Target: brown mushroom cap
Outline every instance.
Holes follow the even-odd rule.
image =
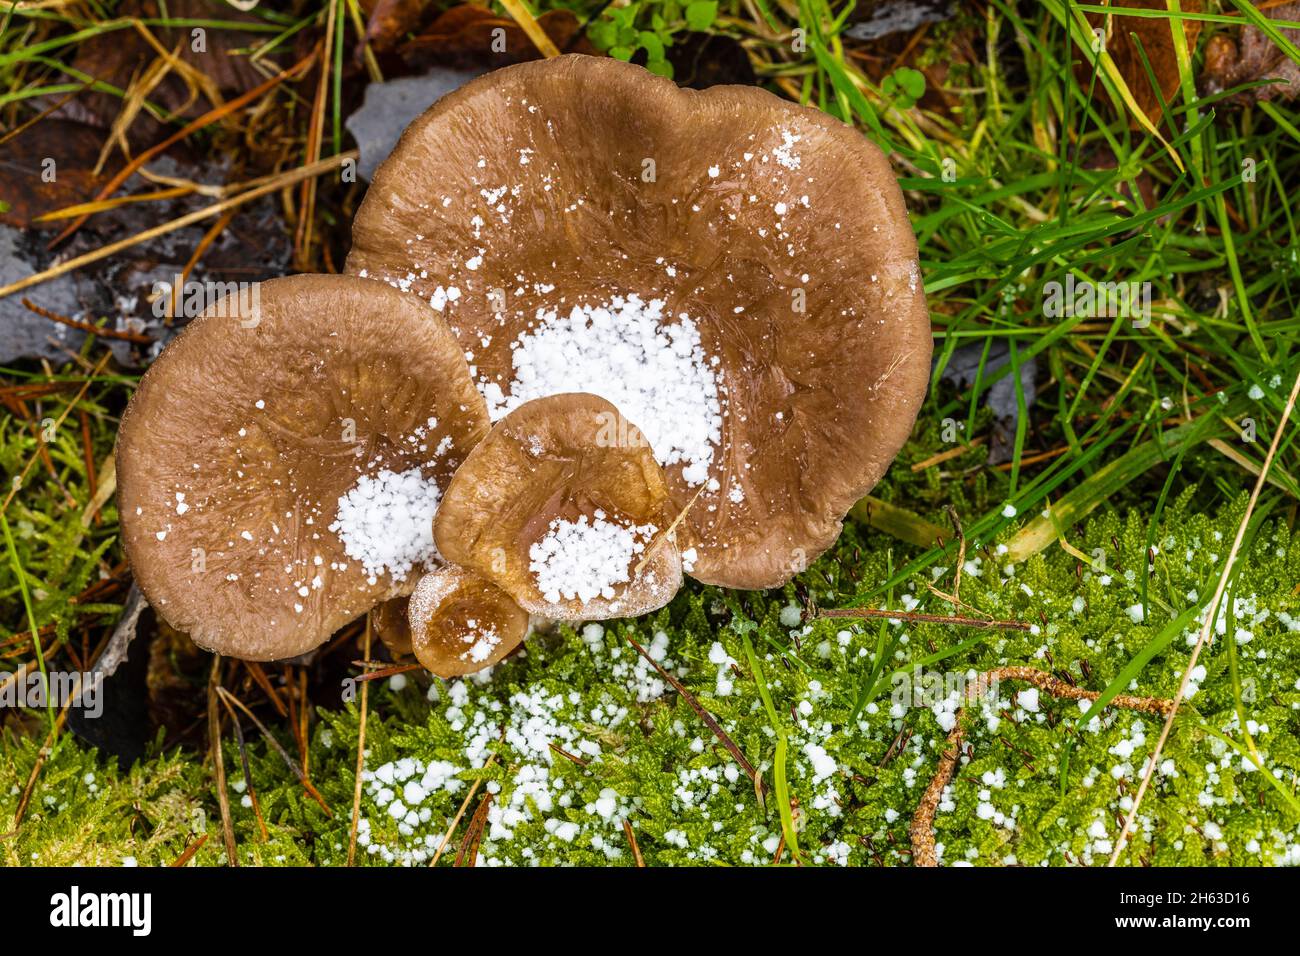
[[[446,491],[435,520],[434,536],[444,557],[492,581],[529,612],[557,620],[587,620],[634,616],[664,606],[680,588],[683,568],[670,527],[673,518],[663,474],[636,427],[627,422],[611,404],[591,394],[563,394],[526,403],[499,422],[466,459]],[[549,559],[535,549],[556,541],[556,534],[568,542],[561,559]],[[607,535],[585,534],[589,529],[602,529]]]
[[[566,56],[497,70],[448,95],[415,121],[377,174],[356,217],[348,271],[407,285],[441,310],[470,357],[476,382],[486,395],[511,394],[519,336],[537,325],[539,312],[608,304],[617,294],[664,299],[664,316],[689,315],[715,373],[722,418],[703,493],[683,521],[681,544],[697,550],[693,576],[710,583],[753,588],[780,585],[835,541],[847,510],[876,484],[909,434],[929,379],[932,336],[904,201],[886,157],[858,132],[817,110],[799,107],[753,87],[719,87],[694,92],[615,59]],[[680,462],[665,466],[674,507],[683,509],[702,486],[687,480]],[[604,388],[581,383],[580,389],[602,393],[635,421],[641,413]],[[661,429],[641,417],[648,436]],[[577,390],[559,380],[556,391]]]
[[[482,670],[495,664],[516,648],[529,632],[529,616],[502,589],[463,568],[448,564],[422,577],[410,599],[409,616],[413,651],[420,663],[428,670],[442,678],[451,678]]]
[[[263,282],[252,295],[217,302],[170,344],[142,379],[123,419],[116,450],[119,504],[126,553],[141,589],[166,621],[206,648],[250,660],[280,659],[305,652],[385,598],[410,591],[423,567],[374,566],[367,572],[355,527],[348,545],[331,527],[339,517],[340,499],[384,481],[385,471],[410,478],[421,494],[405,502],[428,522],[430,482],[444,490],[467,451],[488,431],[485,407],[470,380],[457,343],[439,319],[414,297],[367,280],[341,276],[299,276]],[[375,537],[418,547],[418,526],[399,510],[364,512],[381,521]]]

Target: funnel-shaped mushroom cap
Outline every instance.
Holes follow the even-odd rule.
[[[664,606],[681,586],[682,567],[671,526],[673,518],[663,474],[637,427],[627,422],[611,404],[591,394],[563,394],[527,403],[501,420],[467,458],[447,490],[435,522],[435,540],[447,560],[473,570],[509,593],[524,610],[556,620],[585,620],[635,616]]]
[[[300,276],[264,282],[246,294],[217,302],[171,343],[143,378],[123,419],[117,446],[120,509],[126,552],[139,586],[165,620],[204,647],[248,660],[280,659],[304,652],[383,599],[409,590],[434,553],[430,529],[439,494],[465,456],[487,431],[486,413],[455,340],[441,321],[414,297],[367,280],[338,276]]]
[[[410,599],[409,614],[413,652],[427,670],[442,678],[450,678],[482,670],[497,663],[517,647],[528,634],[529,616],[503,590],[465,569],[450,564],[427,574],[420,581]]]
[[[847,510],[875,485],[909,434],[928,382],[931,341],[915,246],[902,197],[885,156],[858,133],[827,115],[746,86],[691,91],[618,60],[568,56],[494,71],[446,97],[413,122],[374,180],[356,218],[347,270],[411,287],[444,315],[464,346],[495,421],[523,401],[566,390],[600,393],[645,430],[679,510],[705,489],[683,523],[680,543],[698,550],[692,575],[707,582],[753,588],[781,584],[834,541]]]

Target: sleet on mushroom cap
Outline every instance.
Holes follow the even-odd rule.
[[[682,564],[671,529],[673,516],[662,472],[635,425],[628,423],[610,403],[589,394],[562,394],[529,402],[505,417],[466,458],[445,493],[434,524],[434,537],[444,558],[493,582],[528,612],[556,620],[588,620],[639,615],[664,606],[682,585]],[[596,525],[609,533],[603,541],[593,541],[581,532]],[[545,546],[567,531],[567,541],[548,555]]]
[[[348,269],[416,291],[446,318],[467,353],[475,380],[495,416],[507,410],[527,333],[556,326],[577,306],[598,311],[621,296],[663,302],[664,323],[681,322],[698,338],[713,385],[682,374],[681,389],[715,389],[719,422],[704,483],[688,461],[662,461],[675,508],[682,509],[704,488],[679,530],[682,547],[697,549],[692,575],[705,582],[747,588],[772,587],[786,581],[835,541],[847,510],[876,484],[908,436],[928,383],[931,335],[912,233],[901,194],[885,156],[856,131],[826,115],[748,86],[685,90],[640,68],[614,59],[567,56],[500,69],[453,92],[413,122],[376,175],[356,218]],[[632,418],[626,369],[609,357],[627,354],[602,340],[599,348],[553,342],[548,362],[529,364],[529,392],[575,390],[563,374],[566,364],[580,376],[579,389],[602,394]],[[647,401],[668,416],[694,407],[709,416],[712,398],[674,393],[679,402]],[[641,417],[648,436],[672,426]],[[552,377],[539,383],[534,373],[544,365]]]
[[[212,306],[169,345],[145,375],[124,416],[116,447],[119,504],[126,552],[139,587],[164,619],[203,647],[243,659],[272,660],[303,653],[382,600],[413,588],[420,568],[401,580],[384,570],[367,571],[334,530],[341,499],[375,474],[413,475],[421,489],[445,489],[464,456],[487,432],[487,414],[451,332],[415,298],[377,283],[346,276],[297,276],[262,283],[252,301],[229,298]],[[383,513],[367,516],[382,526]]]
[[[502,590],[490,582],[463,568],[448,564],[422,577],[409,601],[410,630],[413,653],[426,669],[444,679],[479,671],[498,663],[525,639],[529,628],[529,615]]]

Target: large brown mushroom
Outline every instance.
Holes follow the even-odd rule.
[[[299,276],[262,283],[250,295],[226,298],[209,308],[167,347],[142,380],[123,419],[117,445],[118,493],[125,549],[139,586],[163,618],[203,647],[247,660],[279,659],[303,653],[382,600],[409,591],[435,554],[430,530],[439,495],[464,457],[487,431],[487,416],[455,340],[436,315],[414,297],[352,276]]]
[[[568,56],[494,71],[444,98],[414,122],[376,176],[356,217],[348,271],[412,289],[449,321],[495,421],[526,400],[558,392],[587,390],[607,398],[642,427],[666,473],[674,509],[690,508],[679,533],[683,548],[695,548],[694,576],[707,582],[752,589],[782,584],[835,541],[847,510],[875,485],[909,434],[927,385],[932,341],[912,234],[900,190],[882,153],[853,129],[814,109],[799,107],[753,87],[720,87],[693,92],[618,60]]]
[[[423,576],[410,599],[409,611],[412,646],[415,656],[426,669],[445,679],[479,671],[497,663],[518,646],[528,634],[529,616],[505,592],[488,581],[462,568],[448,565]]]
[[[635,616],[664,606],[681,586],[682,566],[672,527],[673,516],[662,471],[635,425],[628,423],[610,403],[590,394],[563,394],[529,402],[506,416],[468,456],[443,496],[433,531],[444,559],[474,571],[510,595],[524,610],[554,620],[585,620]]]

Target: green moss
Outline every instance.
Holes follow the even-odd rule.
[[[943,705],[891,709],[895,675],[937,654],[958,649],[933,666],[950,677],[1012,663],[1039,666],[1099,691],[1191,601],[1208,596],[1241,512],[1237,506],[1213,518],[1195,515],[1184,500],[1171,503],[1149,575],[1149,612],[1139,624],[1146,525],[1142,515],[1096,517],[1073,545],[1105,559],[1107,572],[1082,567],[1059,547],[1014,568],[1002,568],[995,547],[972,548],[961,599],[993,616],[1038,622],[1034,632],[822,620],[790,627],[802,592],[824,607],[851,605],[887,573],[886,541],[851,525],[836,548],[782,592],[742,594],[693,585],[657,616],[534,637],[523,654],[482,679],[445,684],[420,677],[374,687],[366,735],[368,778],[363,799],[362,863],[423,862],[437,846],[476,778],[485,778],[443,859],[450,864],[482,795],[491,794],[480,863],[608,865],[633,862],[621,820],[627,817],[650,866],[771,862],[783,828],[772,788],[778,736],[788,736],[786,776],[804,862],[906,863],[907,826],[945,743]],[[1221,636],[1201,655],[1206,674],[1176,726],[1142,812],[1130,863],[1251,865],[1297,858],[1299,840],[1295,808],[1211,730],[1243,743],[1238,704],[1269,769],[1289,794],[1300,764],[1297,643],[1287,615],[1300,615],[1291,583],[1300,578],[1300,550],[1284,526],[1263,524],[1250,541]],[[1042,694],[1035,711],[1005,683],[996,699],[967,713],[969,751],[937,816],[936,831],[944,862],[1102,863],[1160,728],[1151,716],[1112,709],[1080,728],[1080,706]],[[204,832],[210,837],[194,858],[204,865],[224,860],[218,810],[203,757],[174,751],[122,772],[66,737],[44,766],[22,829],[0,845],[5,863],[168,863]],[[350,705],[320,715],[313,732],[309,768],[331,814],[304,793],[277,754],[250,737],[250,769],[268,836],[263,840],[245,788],[237,746],[227,737],[225,755],[236,838],[244,863],[341,864],[347,857],[358,715]],[[693,710],[631,649],[627,636],[653,649],[760,770],[769,789],[765,801]],[[1138,672],[1127,693],[1167,697],[1174,692],[1188,660],[1195,622]],[[34,740],[9,737],[10,759],[0,769],[0,812],[11,817],[36,756]],[[917,580],[890,605],[950,611]],[[752,645],[780,727],[773,727],[743,643]],[[394,799],[417,809],[408,828],[390,813]],[[887,658],[869,696],[863,697],[880,648]],[[428,794],[401,794],[404,783],[423,778]]]

